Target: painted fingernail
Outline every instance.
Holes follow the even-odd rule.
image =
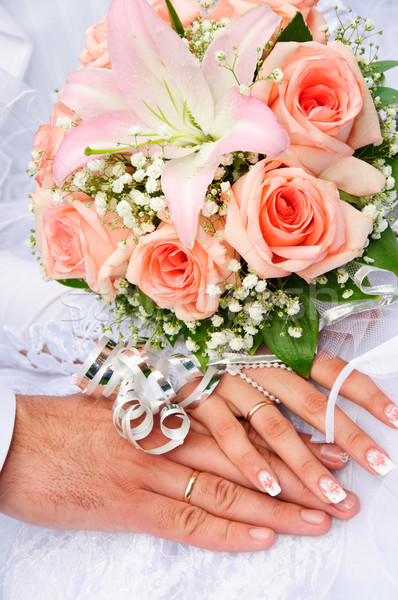
[[[380,451],[376,449],[371,449],[366,453],[366,457],[368,464],[372,467],[374,471],[383,476],[388,474],[395,466],[393,462],[386,455]]]
[[[388,419],[394,426],[398,428],[398,408],[395,404],[391,404],[389,405],[388,405],[385,411],[385,413]]]
[[[334,462],[340,462],[344,464],[347,463],[350,458],[348,454],[344,452],[337,446],[332,445],[328,444],[322,444],[320,450],[321,456],[326,460]]]
[[[302,510],[301,511],[301,516],[303,520],[304,521],[310,524],[319,525],[323,523],[325,521],[326,515],[325,513],[321,511],[304,509]]]
[[[344,499],[336,505],[336,507],[339,511],[346,512],[352,509],[357,503],[357,499],[355,495],[353,494],[348,493],[346,498]]]
[[[263,469],[258,475],[258,479],[260,484],[267,493],[272,496],[276,496],[281,492],[281,488],[277,482],[271,474]]]
[[[254,539],[258,541],[264,542],[268,542],[272,536],[273,534],[271,530],[270,529],[262,528],[251,528],[249,531],[249,535]]]
[[[322,492],[326,497],[330,501],[334,504],[338,503],[345,499],[347,495],[343,488],[334,480],[328,477],[324,477],[319,481],[319,486]]]

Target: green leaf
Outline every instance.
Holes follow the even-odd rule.
[[[301,310],[294,318],[280,317],[276,309],[271,313],[269,321],[262,330],[264,341],[273,353],[294,370],[305,377],[309,376],[317,345],[319,325],[319,314],[311,298],[310,286],[296,275],[290,277],[284,289],[300,297]],[[302,334],[300,338],[293,338],[288,333],[289,326],[298,326],[302,328]]]
[[[387,60],[385,61],[376,61],[371,63],[371,65],[375,70],[376,72],[383,73],[389,70],[398,66],[398,61],[391,60]]]
[[[389,104],[394,102],[398,100],[398,90],[388,87],[384,87],[380,86],[382,87],[378,87],[371,89],[373,98],[380,97],[381,102],[384,104]]]
[[[379,146],[375,146],[372,144],[363,147],[356,150],[354,154],[355,157],[367,162],[371,162],[376,159],[380,158],[384,158],[388,152],[387,145],[383,143]]]
[[[328,280],[326,284],[311,284],[311,290],[312,298],[321,302],[338,303],[345,303],[360,300],[369,300],[369,295],[365,294],[349,279],[344,286],[337,281],[337,274],[333,271],[332,271],[325,274]],[[343,298],[343,293],[348,290],[353,290],[353,294],[348,298]]]
[[[360,198],[347,193],[342,190],[338,190],[339,192],[340,200],[347,202],[356,206],[362,207],[362,202],[361,204]]]
[[[140,289],[137,286],[138,294],[139,292],[140,302],[141,306],[143,307],[147,314],[152,315],[155,309],[156,305],[157,304]]]
[[[178,15],[175,9],[170,0],[165,0],[165,1],[170,19],[171,25],[172,27],[180,37],[184,37],[184,28]]]
[[[56,280],[59,281],[57,282],[65,286],[73,288],[82,289],[90,289],[88,285],[84,279],[64,279],[60,280]]]
[[[312,35],[304,20],[302,14],[298,11],[295,16],[292,20],[283,30],[277,38],[276,42],[289,42],[293,41],[298,42],[307,42],[313,40]]]
[[[377,240],[371,240],[366,252],[366,256],[374,259],[374,266],[392,271],[398,276],[398,241],[390,226],[385,231],[381,233],[381,238]]]

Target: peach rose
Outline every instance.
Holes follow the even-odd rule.
[[[84,67],[97,68],[111,68],[110,60],[108,52],[107,41],[107,28],[108,18],[106,14],[96,25],[89,28],[86,33],[86,40],[84,49],[79,57],[80,61]]]
[[[57,125],[58,119],[63,118],[69,119],[74,122],[77,122],[76,113],[60,101],[54,104],[52,113],[49,120],[49,124],[40,125],[34,137],[33,144],[33,151],[40,152],[42,157],[38,160],[39,166],[39,170],[35,178],[38,185],[44,188],[49,188],[54,185],[54,181],[52,177],[52,162],[56,152],[64,138],[68,134],[68,130]]]
[[[218,307],[218,298],[207,293],[207,286],[212,284],[217,285],[224,289],[224,281],[230,273],[227,266],[233,257],[232,252],[221,245],[215,237],[207,234],[200,227],[192,249],[185,247],[179,239],[173,226],[163,222],[154,233],[147,235],[140,239],[128,268],[127,279],[138,287],[162,308],[174,308],[177,317],[186,321],[206,318],[215,312]]]
[[[126,231],[119,228],[113,229],[109,226],[100,224],[103,218],[109,223],[115,218],[112,212],[100,218],[94,206],[87,207],[86,203],[89,197],[82,193],[76,193],[68,196],[68,202],[61,205],[54,205],[52,201],[52,195],[50,190],[38,190],[32,194],[35,211],[37,247],[41,253],[44,266],[48,277],[54,279],[84,278],[93,291],[101,292],[101,283],[105,288],[107,299],[112,299],[115,295],[115,289],[110,290],[109,282],[124,275],[127,269],[127,263],[131,255],[132,249],[131,244],[126,244],[126,253],[124,257],[124,261],[120,260],[118,243],[126,239]],[[102,278],[98,277],[101,269],[104,265],[112,266],[114,264],[114,271],[107,270]],[[116,257],[115,262],[111,257]]]
[[[172,3],[184,27],[188,27],[192,22],[196,18],[201,14],[199,3],[195,0],[173,0]],[[165,22],[170,22],[169,16],[166,4],[163,0],[151,0],[150,5]]]
[[[262,278],[281,277],[296,273],[307,281],[343,264],[355,258],[361,251],[372,228],[372,219],[367,217],[347,203],[340,200],[336,186],[329,182],[316,179],[299,168],[273,168],[275,163],[269,164],[264,160],[259,162],[244,176],[237,181],[232,188],[232,196],[229,202],[225,233],[225,239]]]
[[[281,84],[261,80],[253,86],[253,94],[268,104],[290,136],[291,145],[287,152],[295,155],[299,164],[316,175],[332,180],[349,193],[356,195],[379,193],[385,184],[384,178],[376,168],[356,159],[345,161],[345,157],[352,157],[355,149],[382,140],[378,117],[370,94],[352,51],[340,42],[335,42],[327,46],[314,42],[302,43],[290,42],[276,44],[274,49],[264,62],[262,69],[264,73],[270,73],[277,67],[283,69],[283,80]],[[358,169],[356,174],[360,190],[350,176],[353,169]],[[350,184],[347,189],[345,178],[350,179]],[[366,179],[367,186],[364,191],[363,183]]]
[[[285,28],[294,17],[297,11],[301,12],[311,32],[314,39],[319,42],[325,42],[325,34],[320,31],[320,26],[327,23],[315,6],[319,0],[292,0],[288,1],[280,0],[219,0],[216,8],[208,14],[207,19],[212,19],[219,21],[224,18],[235,19],[243,15],[251,8],[264,4],[268,4],[276,14],[280,16],[282,20],[282,27]]]

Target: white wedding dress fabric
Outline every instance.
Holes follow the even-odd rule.
[[[319,539],[280,535],[272,548],[266,552],[232,554],[211,552],[145,535],[60,531],[37,528],[0,515],[0,600],[139,600],[232,599],[244,597],[254,600],[310,600],[395,599],[398,595],[398,575],[396,565],[398,549],[398,469],[382,480],[366,472],[353,461],[338,474],[342,484],[357,493],[361,500],[361,512],[350,522],[334,521],[329,533]],[[0,301],[0,382],[21,393],[65,394],[75,391],[69,380],[78,362],[85,358],[101,331],[100,323],[107,318],[106,308],[87,294],[63,288],[55,282],[45,283],[40,279],[38,266],[23,243],[32,225],[32,217],[27,211],[27,196],[33,185],[24,172],[29,161],[32,137],[39,123],[47,121],[54,98],[51,89],[63,86],[67,72],[78,65],[76,58],[84,45],[84,30],[105,14],[109,5],[108,0],[35,0],[0,0],[0,267],[2,290]],[[392,306],[377,314],[373,312],[347,319],[322,336],[348,360],[398,334],[398,307]],[[351,0],[351,8],[385,28],[382,58],[394,58],[395,37],[394,26],[398,19],[398,3],[387,1]],[[398,461],[398,431],[388,428],[341,398],[338,404]],[[387,373],[376,381],[398,402],[398,364],[397,372]],[[336,1],[320,0],[319,5],[330,18]],[[383,367],[383,355],[373,361]]]

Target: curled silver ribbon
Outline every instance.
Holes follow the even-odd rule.
[[[357,264],[358,269],[352,277],[353,281],[362,292],[370,296],[379,296],[379,298],[369,298],[369,300],[361,300],[350,302],[346,304],[340,304],[325,311],[320,319],[320,330],[327,326],[337,322],[349,316],[373,309],[391,305],[398,300],[398,287],[397,283],[377,285],[370,285],[365,283],[369,275],[393,275],[390,271],[367,265]]]
[[[144,348],[139,349],[130,345],[123,347],[104,336],[83,364],[75,379],[75,383],[86,393],[96,397],[103,396],[110,397],[117,388],[118,392],[113,407],[113,422],[120,435],[131,442],[135,447],[151,454],[163,454],[182,444],[188,433],[190,424],[185,409],[203,401],[212,393],[219,382],[225,369],[218,366],[210,366],[204,373],[195,357],[178,354],[165,358],[161,358],[154,365]],[[169,372],[173,368],[184,384],[200,379],[197,388],[181,403],[176,403],[177,394],[172,385]],[[169,441],[162,445],[151,449],[143,448],[138,442],[146,437],[152,432],[155,421],[154,416],[159,414],[159,429]],[[178,428],[167,427],[166,420],[172,416],[177,416],[181,422]]]

